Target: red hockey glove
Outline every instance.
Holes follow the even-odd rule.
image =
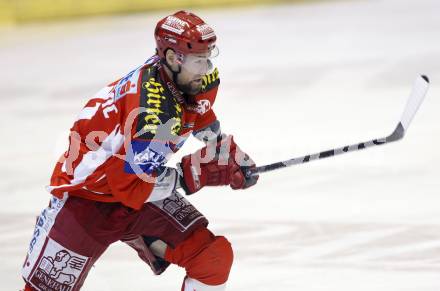
[[[205,186],[211,186],[230,185],[232,189],[245,189],[257,183],[258,176],[246,178],[244,173],[247,169],[255,167],[255,163],[250,159],[248,155],[241,151],[234,141],[232,136],[223,137],[220,142],[210,144],[190,155],[184,156],[180,165],[181,171],[181,175],[180,184],[187,194],[192,194],[198,191]]]

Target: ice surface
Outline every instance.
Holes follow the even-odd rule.
[[[440,146],[439,98],[440,94],[440,3],[435,0],[388,0],[384,1],[350,1],[292,6],[260,7],[243,9],[198,11],[217,31],[221,53],[217,61],[222,81],[215,108],[224,130],[235,135],[237,142],[259,165],[386,135],[392,130],[400,117],[415,77],[423,73],[431,78],[431,88],[405,139],[398,143],[266,174],[253,189],[235,192],[226,188],[211,188],[189,198],[210,219],[212,230],[229,238],[235,249],[235,263],[230,277],[229,290],[279,290],[440,291],[440,184],[439,180]],[[35,217],[47,203],[49,198],[44,189],[59,153],[64,150],[66,133],[87,98],[103,86],[128,72],[154,52],[153,28],[161,13],[25,26],[0,30],[1,94],[0,98],[2,149],[1,153],[0,260],[1,290],[16,290],[23,286],[19,272],[31,236]],[[184,271],[172,266],[163,276],[154,277],[131,249],[121,244],[111,246],[89,275],[83,290],[179,290]],[[174,161],[201,145],[193,141],[188,143]]]

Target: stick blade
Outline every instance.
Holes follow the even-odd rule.
[[[399,122],[399,123],[395,129],[392,134],[387,137],[386,138],[386,142],[393,142],[399,140],[403,138],[405,134],[405,130],[401,122]]]
[[[401,125],[402,125],[404,130],[406,131],[410,125],[412,121],[420,106],[424,100],[429,86],[429,78],[424,75],[420,75],[416,80],[413,87],[412,91],[405,107],[404,111],[400,120]]]

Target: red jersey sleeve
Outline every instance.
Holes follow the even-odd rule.
[[[69,148],[57,164],[54,170],[48,190],[54,195],[60,197],[66,192],[76,196],[99,201],[110,202],[117,201],[135,209],[139,209],[152,191],[154,184],[154,178],[151,183],[139,178],[136,174],[124,170],[124,166],[127,156],[125,151],[126,147],[125,142],[132,139],[132,128],[127,125],[127,118],[133,109],[138,107],[141,69],[139,67],[123,78],[99,91],[86,105],[81,111],[70,132]]]

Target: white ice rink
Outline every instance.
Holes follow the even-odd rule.
[[[221,53],[218,60],[222,84],[214,107],[225,132],[234,134],[238,143],[259,165],[386,135],[392,131],[402,111],[414,80],[419,73],[428,74],[432,83],[426,99],[404,140],[397,143],[261,175],[258,186],[245,191],[235,191],[225,188],[210,188],[189,198],[210,220],[212,230],[229,238],[235,249],[235,263],[231,273],[228,290],[245,291],[289,290],[313,291],[440,291],[440,18],[440,2],[436,0],[370,0],[224,10],[196,11],[216,29]],[[153,31],[156,21],[171,11],[161,13],[102,18],[50,24],[38,24],[0,30],[0,130],[1,142],[0,163],[0,290],[17,290],[23,286],[20,270],[32,232],[35,217],[48,202],[49,196],[44,189],[59,153],[64,150],[67,131],[87,99],[104,85],[122,76],[150,56],[154,52]],[[155,277],[131,249],[120,243],[111,246],[89,274],[84,290],[139,290],[166,291],[179,290],[184,272],[173,265],[160,277]],[[174,161],[201,145],[194,141],[188,143]]]

